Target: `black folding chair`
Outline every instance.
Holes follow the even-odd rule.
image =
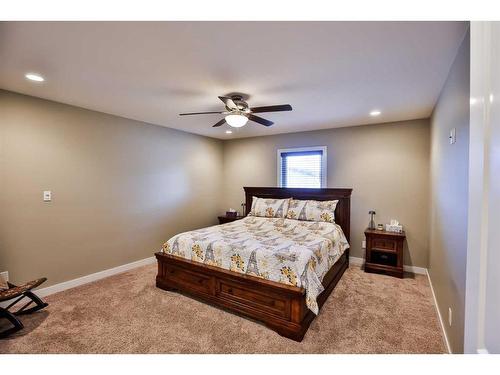
[[[5,308],[0,307],[0,318],[5,318],[14,326],[1,332],[0,333],[0,338],[3,338],[20,330],[24,327],[21,321],[16,317],[19,315],[28,314],[42,309],[49,305],[45,302],[44,302],[30,290],[37,287],[46,281],[46,278],[41,278],[29,282],[21,286],[17,286],[8,282],[9,289],[0,290],[0,302],[7,301],[12,299],[16,299]],[[21,300],[28,297],[29,301],[15,312],[8,311]],[[35,306],[28,308],[33,302]]]

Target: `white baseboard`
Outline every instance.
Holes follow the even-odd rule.
[[[133,262],[108,269],[101,271],[88,275],[67,281],[50,286],[45,288],[37,289],[36,291],[39,296],[43,297],[69,289],[95,281],[114,275],[125,272],[132,269],[146,265],[155,263],[156,260],[154,256]]]
[[[431,279],[428,271],[426,271],[433,298],[435,309],[436,309],[440,324],[442,332],[444,337],[447,350],[449,354],[452,354],[451,348],[449,342],[446,332],[443,319],[440,312],[439,307],[433,287]]]
[[[41,297],[43,297],[66,290],[82,285],[108,277],[114,275],[125,272],[132,269],[146,265],[155,263],[156,260],[154,256],[112,268],[101,271],[88,275],[67,281],[43,288],[36,289],[36,294]],[[6,307],[12,301],[0,302],[0,307]]]
[[[426,275],[427,273],[427,268],[414,266],[404,265],[404,271],[416,274]]]
[[[362,266],[364,263],[364,258],[350,256],[349,259],[349,263],[353,265]]]
[[[414,266],[404,265],[404,271],[409,272],[416,274],[420,274],[425,275],[427,274],[427,269],[422,267],[418,267]],[[354,265],[362,266],[364,264],[365,260],[364,258],[350,256],[349,259],[350,263]]]

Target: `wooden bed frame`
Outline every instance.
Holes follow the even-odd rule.
[[[305,289],[275,282],[252,276],[241,274],[163,253],[159,252],[155,254],[158,262],[158,273],[156,279],[156,286],[164,290],[177,291],[185,293],[212,304],[261,322],[281,335],[296,341],[301,341],[315,316],[305,305]],[[261,187],[244,187],[246,198],[246,214],[250,212],[252,196],[267,198],[287,198],[323,200],[339,200],[335,214],[336,223],[340,225],[348,241],[350,233],[350,198],[352,189],[304,189]],[[349,265],[349,251],[347,250],[325,275],[323,282],[325,289],[318,297],[318,304],[320,309]]]

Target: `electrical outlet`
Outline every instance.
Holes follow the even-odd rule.
[[[9,275],[8,271],[3,271],[5,272],[0,272],[0,278],[1,278],[5,281],[9,281]]]
[[[456,128],[452,128],[450,131],[449,138],[449,143],[451,144],[455,144],[456,142]]]
[[[362,248],[365,249],[366,247],[366,242],[364,239],[362,242]]]
[[[448,312],[448,321],[450,327],[452,324],[452,311],[451,307],[449,307]]]

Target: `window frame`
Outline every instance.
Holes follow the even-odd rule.
[[[309,147],[289,148],[277,150],[277,186],[281,188],[287,188],[284,186],[282,186],[283,181],[282,180],[282,154],[287,153],[317,151],[321,151],[321,177],[320,188],[326,188],[327,174],[327,146],[311,146]]]

